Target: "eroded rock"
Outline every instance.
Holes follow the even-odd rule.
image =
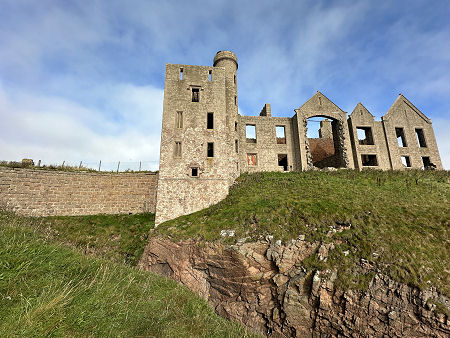
[[[449,319],[446,314],[437,311],[435,301],[449,309],[450,301],[434,289],[422,291],[397,282],[381,274],[376,274],[367,291],[343,290],[335,287],[336,271],[306,271],[301,262],[316,250],[324,261],[332,246],[306,242],[302,238],[285,244],[268,238],[261,242],[245,243],[229,246],[216,243],[198,243],[192,240],[177,242],[155,237],[150,239],[139,264],[140,268],[164,275],[184,284],[209,302],[217,313],[227,318],[240,321],[257,332],[277,337],[290,336],[302,337],[321,336],[325,337],[336,336],[351,337],[355,336],[372,337],[446,337],[450,335]],[[359,269],[372,269],[371,263],[361,260]]]

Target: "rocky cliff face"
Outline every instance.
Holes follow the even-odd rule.
[[[336,271],[307,271],[302,266],[303,260],[317,250],[321,256],[326,256],[330,246],[307,242],[300,238],[284,245],[279,241],[244,243],[230,246],[214,243],[198,243],[192,240],[175,243],[169,240],[155,237],[150,239],[139,264],[140,269],[149,270],[173,278],[208,300],[218,314],[243,323],[257,332],[277,337],[290,336],[304,337],[315,336],[340,336],[441,337],[448,337],[450,333],[450,320],[444,312],[450,305],[449,300],[433,289],[422,291],[397,282],[379,273],[375,275],[367,291],[345,291],[335,287]],[[362,262],[359,268],[370,269],[369,262]]]

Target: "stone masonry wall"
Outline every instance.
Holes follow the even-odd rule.
[[[155,212],[156,190],[158,173],[97,173],[54,171],[14,168],[0,168],[0,205],[23,215],[32,216],[70,215],[107,214]]]
[[[292,129],[292,118],[287,118],[260,116],[239,116],[239,124],[238,128],[239,132],[240,152],[240,164],[241,172],[272,171],[283,171],[283,167],[278,166],[278,154],[286,154],[287,158],[289,171],[296,170],[294,143]],[[246,137],[246,125],[254,125],[256,130],[256,143],[251,143],[247,142]],[[277,144],[276,129],[277,126],[283,126],[285,129],[285,144]],[[247,159],[247,154],[256,154],[256,166],[249,165]]]

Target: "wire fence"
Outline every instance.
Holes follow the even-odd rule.
[[[54,169],[81,169],[79,170],[87,169],[104,172],[127,172],[150,171],[157,171],[159,168],[159,160],[135,161],[85,161],[81,160],[79,161],[67,160],[59,161],[29,160],[16,162],[12,161],[8,162],[4,161],[6,165],[14,167],[17,163],[17,166],[36,167]]]
[[[98,162],[87,161],[73,162],[73,163],[69,161],[66,165],[82,167],[92,169],[99,171],[117,172],[136,171],[154,171],[158,170],[159,166],[159,161],[103,161],[99,160]]]

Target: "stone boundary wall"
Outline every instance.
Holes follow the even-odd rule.
[[[158,173],[101,173],[54,171],[31,169],[0,167],[0,207],[5,207],[19,214],[29,216],[112,214],[130,213],[155,212],[156,196]]]

